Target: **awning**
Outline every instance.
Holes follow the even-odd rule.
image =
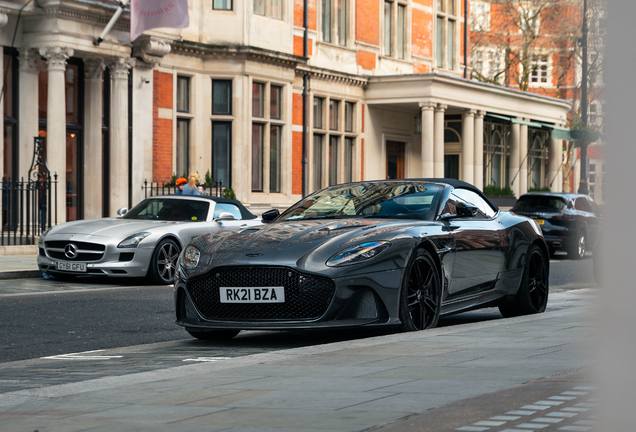
[[[490,117],[496,119],[507,121],[512,123],[521,124],[536,128],[543,128],[552,130],[551,134],[551,138],[559,140],[576,141],[571,137],[569,129],[551,124],[539,122],[525,121],[510,117],[489,113],[487,113],[486,117]]]
[[[570,129],[562,127],[551,124],[541,123],[544,128],[548,128],[552,129],[551,138],[559,140],[575,141],[570,134]]]

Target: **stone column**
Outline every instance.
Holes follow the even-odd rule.
[[[483,140],[484,134],[483,123],[485,112],[483,111],[477,111],[475,116],[474,125],[474,179],[473,183],[478,189],[483,189]]]
[[[23,177],[26,178],[32,161],[34,141],[34,137],[38,136],[38,68],[40,56],[37,49],[29,48],[19,48],[19,104],[18,112],[19,124],[18,128],[19,140],[19,162],[17,178]],[[54,175],[53,170],[50,175]]]
[[[434,169],[434,111],[435,105],[429,102],[425,103],[420,103],[421,115],[421,154],[422,178],[431,178],[435,176]]]
[[[462,141],[461,170],[460,179],[469,183],[474,182],[474,133],[475,129],[474,120],[476,112],[475,110],[466,110],[462,116]]]
[[[66,121],[65,80],[66,60],[74,54],[73,49],[56,46],[40,49],[40,54],[47,59],[48,73],[47,112],[47,152],[48,166],[52,173],[58,173],[57,198],[57,219],[58,223],[66,222]]]
[[[508,171],[509,185],[514,194],[518,199],[519,195],[519,164],[520,132],[520,128],[518,123],[511,123],[510,146],[509,164]]]
[[[548,154],[548,182],[552,182],[552,184],[548,183],[549,188],[553,192],[562,192],[563,179],[562,178],[562,162],[563,154],[562,149],[563,141],[552,138],[550,139]]]
[[[128,150],[129,146],[128,137],[128,75],[135,64],[135,60],[131,58],[125,58],[119,57],[110,62],[109,67],[111,74],[110,133],[110,172],[109,191],[110,195],[109,204],[109,214],[114,217],[118,208],[129,207],[128,198],[128,180],[129,176],[128,163]]]
[[[446,105],[438,104],[435,110],[434,117],[434,178],[444,178],[444,113],[447,107]]]
[[[84,149],[84,215],[85,219],[99,218],[103,216],[102,209],[103,180],[102,163],[103,156],[102,135],[103,113],[103,73],[106,65],[102,59],[84,59],[85,78]]]
[[[520,162],[519,177],[519,195],[526,193],[528,188],[528,126],[524,124],[520,124],[520,143],[519,158]],[[528,121],[530,119],[524,119],[524,121]]]

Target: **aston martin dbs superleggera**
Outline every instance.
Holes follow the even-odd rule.
[[[264,225],[245,229],[235,233],[221,232],[196,237],[182,252],[178,266],[178,280],[175,285],[176,323],[198,339],[228,339],[244,329],[294,329],[366,326],[393,326],[403,331],[419,330],[434,327],[440,317],[478,308],[498,306],[504,317],[544,312],[548,299],[549,251],[535,220],[497,209],[475,186],[453,179],[409,179],[359,182],[333,186],[311,194],[279,215],[276,209],[263,214]]]

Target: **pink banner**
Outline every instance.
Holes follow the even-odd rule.
[[[186,28],[189,24],[189,18],[187,0],[132,0],[131,5],[131,41],[133,41],[145,31],[149,29],[164,27],[177,28]]]

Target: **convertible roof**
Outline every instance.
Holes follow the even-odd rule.
[[[240,209],[241,215],[243,219],[254,219],[258,218],[249,211],[245,208],[243,204],[236,200],[220,197],[211,196],[205,195],[164,195],[160,196],[153,196],[147,198],[158,198],[167,197],[181,199],[190,199],[192,198],[205,199],[221,203],[234,204]]]
[[[455,188],[459,188],[466,189],[472,191],[476,193],[490,204],[495,210],[499,211],[499,207],[494,204],[484,195],[482,191],[473,185],[469,183],[460,180],[449,178],[423,178],[421,179],[409,179],[412,180],[418,180],[430,182],[441,183],[449,185]]]

